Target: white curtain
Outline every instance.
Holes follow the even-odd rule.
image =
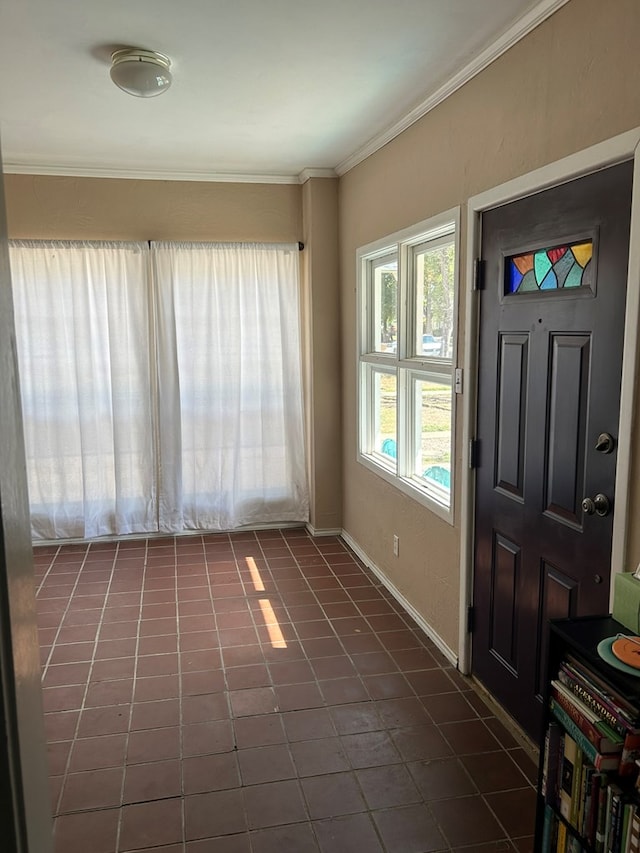
[[[160,243],[152,245],[157,301],[160,470],[160,521],[162,529],[232,529],[243,525],[308,520],[308,505],[303,426],[299,292],[299,258],[297,245]]]
[[[12,242],[10,252],[33,538],[93,537],[156,530],[154,442],[149,354],[152,350],[149,324],[148,279],[148,248],[146,244],[43,243],[39,242]]]
[[[229,530],[240,526],[308,520],[308,507],[303,422],[297,245],[181,244],[140,244],[20,242],[10,246],[33,537],[47,539],[191,529]]]

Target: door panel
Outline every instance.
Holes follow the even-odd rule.
[[[500,368],[498,409],[497,466],[496,486],[519,498],[523,497],[524,452],[525,425],[528,359],[528,335],[502,335],[500,343]]]
[[[596,451],[597,437],[602,431],[617,435],[631,199],[632,163],[624,163],[484,213],[482,223],[486,289],[481,294],[477,435],[480,444],[476,486],[476,530],[474,576],[473,672],[532,736],[538,738],[541,714],[539,661],[544,658],[546,620],[550,617],[608,612],[612,515],[585,514],[582,499],[603,493],[613,502],[616,454]]]

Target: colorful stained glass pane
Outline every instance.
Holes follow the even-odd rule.
[[[552,266],[551,262],[545,250],[542,252],[536,252],[534,258],[534,268],[537,282],[541,284]]]
[[[587,287],[591,286],[591,276],[593,249],[592,240],[572,244],[562,245],[527,253],[523,253],[506,259],[505,280],[505,294],[511,294],[538,291],[560,290],[568,288]]]

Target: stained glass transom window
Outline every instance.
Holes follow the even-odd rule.
[[[505,292],[509,294],[586,287],[590,287],[592,280],[592,267],[593,245],[590,241],[563,245],[510,257],[506,259]]]

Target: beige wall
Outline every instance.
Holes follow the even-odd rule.
[[[302,239],[301,186],[239,183],[210,183],[17,175],[4,175],[9,236],[14,239],[62,239],[292,242]]]
[[[355,251],[360,246],[460,204],[464,221],[468,197],[640,124],[640,64],[636,55],[640,39],[640,4],[635,0],[573,0],[469,83],[393,141],[342,177],[340,186],[341,294],[342,349],[345,354],[356,353]],[[343,362],[344,459],[343,528],[454,651],[458,644],[459,563],[461,533],[459,511],[452,527],[356,463],[356,360],[347,356]],[[631,534],[628,563],[635,565],[640,557],[640,533]],[[640,485],[631,496],[632,518],[640,512]],[[392,556],[392,533],[400,536],[400,557]],[[457,460],[460,456],[461,406],[457,418]],[[456,476],[455,497],[459,507],[460,477]],[[462,364],[465,344],[462,340],[458,360]],[[458,318],[463,318],[465,305],[460,301]]]
[[[341,435],[340,353],[338,223],[338,179],[315,178],[307,181],[303,187],[304,252],[306,289],[305,294],[305,329],[307,336],[306,378],[308,407],[307,412],[307,435],[311,493],[310,522],[313,531],[340,530],[342,522],[341,499],[342,468]]]

